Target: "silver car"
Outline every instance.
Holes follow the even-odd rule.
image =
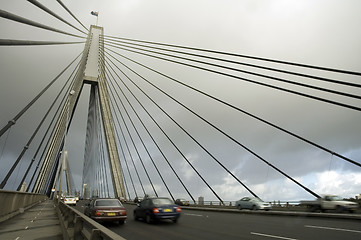
[[[245,197],[237,201],[236,202],[236,207],[241,210],[242,209],[261,210],[265,210],[267,211],[271,209],[272,208],[270,203],[265,202],[258,198],[252,197]]]

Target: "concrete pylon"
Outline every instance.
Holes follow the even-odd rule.
[[[76,77],[76,79],[72,87],[72,95],[69,95],[67,101],[62,110],[52,135],[47,153],[44,160],[34,187],[33,192],[40,193],[47,193],[49,189],[45,189],[48,185],[53,186],[53,184],[46,183],[46,180],[50,179],[52,172],[52,168],[58,161],[60,152],[63,148],[65,138],[67,130],[68,122],[71,122],[72,116],[82,89],[83,84],[90,84],[97,89],[98,93],[105,137],[109,160],[115,197],[124,197],[126,196],[118,151],[116,141],[112,114],[110,108],[104,65],[104,43],[102,39],[103,31],[102,27],[92,25],[90,29],[80,65]]]

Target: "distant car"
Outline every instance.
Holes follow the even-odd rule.
[[[190,204],[188,203],[190,202],[184,199],[176,199],[175,202],[177,205],[184,206],[189,206]]]
[[[313,211],[321,211],[323,212],[329,210],[333,210],[341,213],[342,212],[346,211],[347,212],[355,212],[359,207],[359,205],[355,202],[346,201],[341,197],[334,195],[323,195],[323,196],[313,201],[301,201],[300,204],[302,206],[306,206],[308,210]]]
[[[139,196],[135,197],[134,202],[135,203],[139,203],[144,199],[141,197],[137,197]]]
[[[271,209],[272,208],[270,203],[265,202],[258,198],[252,197],[245,197],[237,201],[236,202],[236,207],[241,210],[242,209],[261,210],[265,210],[267,211]]]
[[[172,201],[171,199],[162,197],[156,198],[147,198],[142,201],[134,210],[133,214],[135,220],[142,219],[149,223],[153,221],[158,220],[169,219],[176,223],[181,214],[181,208]]]
[[[87,203],[84,212],[84,214],[88,216],[96,221],[100,222],[107,221],[107,222],[112,221],[119,222],[119,224],[123,224],[126,220],[127,218],[127,214],[126,210],[122,204],[118,199],[114,198],[96,198],[98,199],[93,199],[88,205]]]
[[[75,196],[65,196],[64,199],[64,203],[68,205],[71,205],[76,206],[76,200]]]

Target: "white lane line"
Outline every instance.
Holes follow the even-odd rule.
[[[20,239],[20,237],[18,237],[14,240],[16,240]]]
[[[203,215],[193,214],[185,213],[184,215],[194,216],[199,217],[203,217]]]
[[[26,226],[25,229],[26,230],[30,227]]]
[[[298,239],[284,237],[272,235],[265,234],[259,233],[251,232],[251,234],[256,235],[267,237],[280,239],[291,240],[296,240]]]
[[[305,225],[305,227],[312,228],[324,229],[329,230],[341,231],[352,232],[357,233],[361,233],[361,231],[357,230],[344,229],[340,228],[333,228],[329,227],[317,226],[309,225]]]

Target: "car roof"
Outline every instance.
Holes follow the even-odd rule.
[[[241,199],[247,198],[251,200],[254,200],[263,201],[263,200],[257,197],[242,197]]]

